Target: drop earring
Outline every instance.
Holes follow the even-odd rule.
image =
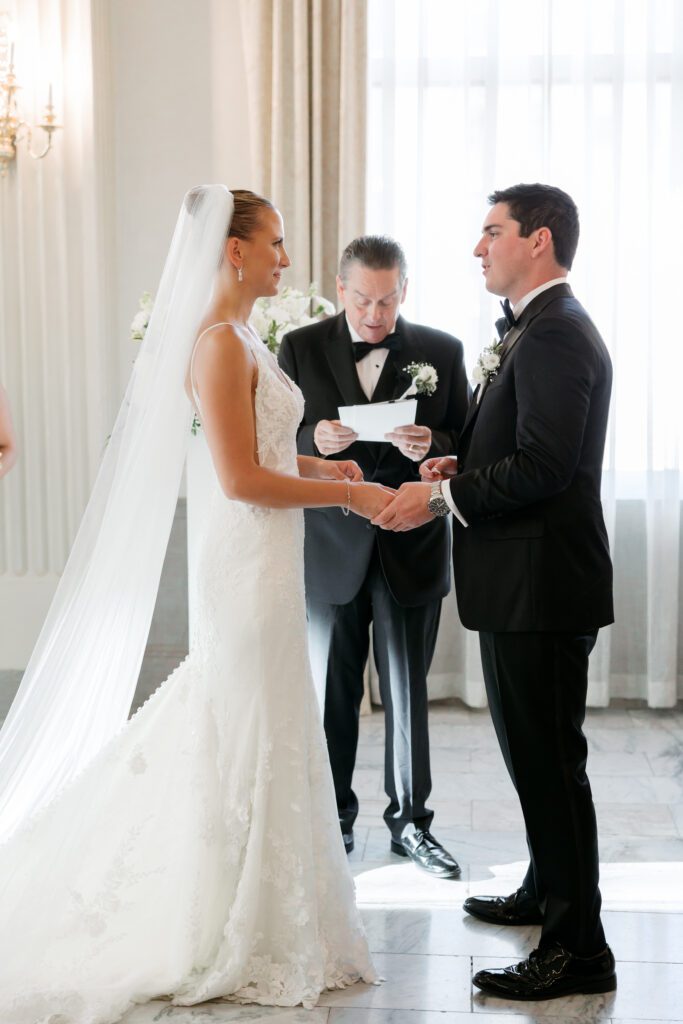
[[[241,265],[238,269],[237,275],[238,279],[238,282],[242,283],[243,279],[243,271]]]

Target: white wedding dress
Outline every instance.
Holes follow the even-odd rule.
[[[216,478],[202,539],[198,581],[198,637],[190,655],[81,774],[0,847],[0,1021],[4,1024],[106,1024],[118,1020],[131,1005],[165,996],[181,1006],[220,997],[261,1004],[312,1007],[323,990],[376,979],[358,911],[342,841],[321,721],[307,659],[303,571],[303,512],[260,508],[225,499]],[[285,381],[268,349],[253,341],[259,376],[255,398],[258,456],[262,466],[297,474],[295,436],[304,409],[301,391]]]

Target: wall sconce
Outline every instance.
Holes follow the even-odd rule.
[[[20,141],[25,141],[27,150],[33,159],[43,159],[52,147],[53,133],[61,127],[57,124],[52,99],[52,84],[49,85],[48,100],[42,121],[33,126],[21,118],[18,108],[16,94],[20,87],[14,74],[14,42],[10,43],[7,29],[0,25],[0,176],[4,176],[9,165],[16,159],[17,145]],[[32,136],[36,128],[41,129],[47,136],[43,149],[35,153],[32,146]]]

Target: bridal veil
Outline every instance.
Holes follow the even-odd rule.
[[[194,188],[184,199],[158,290],[154,309],[68,562],[16,697],[0,735],[0,843],[74,778],[124,724],[130,709],[149,631],[176,503],[193,412],[184,389],[190,355],[215,280],[233,210],[233,196],[223,185]]]

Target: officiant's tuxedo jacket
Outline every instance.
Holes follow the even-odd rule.
[[[594,630],[613,621],[612,569],[600,495],[601,476],[612,376],[610,357],[597,329],[567,284],[559,284],[538,295],[523,312],[504,351],[498,374],[473,397],[460,438],[458,475],[450,484],[452,498],[469,527],[454,522],[454,573],[460,617],[467,628],[490,632],[565,631],[574,633]]]
[[[347,604],[356,596],[366,576],[376,542],[387,584],[395,600],[404,607],[415,607],[446,596],[450,588],[450,531],[448,522],[440,518],[410,533],[392,533],[375,527],[355,514],[344,516],[340,508],[305,510],[305,563],[307,595],[328,604]],[[439,379],[435,394],[418,398],[415,422],[432,428],[432,447],[428,456],[454,454],[468,407],[470,391],[464,366],[463,344],[447,333],[411,323],[399,316],[395,331],[400,340],[400,350],[390,350],[372,397],[372,403],[397,399],[412,383],[404,368],[413,362],[426,362],[435,367]],[[305,414],[297,436],[299,454],[320,456],[312,435],[319,420],[339,418],[339,406],[369,403],[358,378],[346,316],[342,314],[284,335],[278,358],[283,369],[301,388],[305,397]],[[408,459],[391,443],[358,441],[331,458],[356,460],[366,479],[396,488],[405,482],[419,480],[419,464]]]

